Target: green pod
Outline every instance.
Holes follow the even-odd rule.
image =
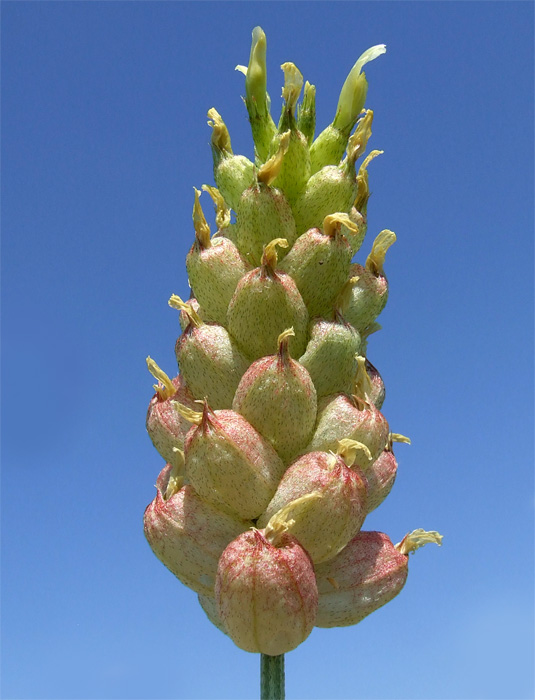
[[[239,281],[250,267],[241,256],[236,246],[228,238],[221,236],[210,239],[210,230],[201,208],[199,200],[199,191],[195,190],[194,218],[196,235],[195,241],[186,258],[186,266],[192,291],[196,299],[205,312],[207,317],[219,324],[225,325],[227,320],[227,307]]]
[[[323,231],[317,228],[312,229],[301,235],[278,268],[293,278],[306,305],[310,316],[326,316],[332,313],[335,300],[347,279],[351,263],[352,252],[348,242],[341,232],[342,223],[352,225],[347,214],[334,214],[325,217],[322,223]]]
[[[285,196],[281,190],[260,181],[245,190],[240,197],[236,210],[236,223],[235,240],[241,254],[255,267],[260,264],[264,247],[275,238],[286,239],[291,247],[298,236],[291,208]]]
[[[287,274],[276,269],[277,257],[275,250],[275,245],[286,245],[286,241],[277,239],[266,246],[263,257],[262,265],[248,273],[239,282],[228,308],[228,330],[245,354],[252,360],[277,353],[277,338],[286,329],[292,327],[296,335],[290,340],[290,353],[297,358],[304,352],[307,340],[308,314],[305,304],[292,278]]]
[[[337,313],[333,321],[322,318],[315,319],[311,324],[310,331],[310,337],[305,353],[299,360],[300,364],[308,370],[314,384],[318,396],[325,396],[341,392],[350,393],[354,382],[354,378],[357,367],[356,355],[360,355],[361,341],[360,334]]]
[[[234,394],[242,376],[248,367],[249,363],[225,328],[217,324],[202,322],[192,309],[174,295],[169,302],[176,308],[182,308],[189,316],[190,322],[176,343],[175,352],[180,371],[193,395],[198,399],[207,398],[211,406],[217,409],[231,408]]]
[[[186,477],[199,495],[208,502],[230,512],[243,519],[255,519],[263,512],[273,495],[285,469],[284,465],[272,446],[239,414],[230,410],[212,411],[206,402],[202,413],[195,413],[177,405],[177,409],[197,425],[188,432],[184,445]]]
[[[295,334],[290,328],[279,336],[279,348],[277,354],[261,358],[253,362],[241,379],[234,398],[233,409],[243,415],[270,443],[286,465],[308,444],[314,429],[317,405],[315,388],[309,373],[302,365],[291,358],[288,348],[289,339]]]

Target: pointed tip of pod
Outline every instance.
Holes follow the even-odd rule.
[[[406,535],[395,547],[401,554],[407,555],[414,552],[421,547],[432,542],[442,547],[443,536],[436,531],[426,531],[421,528],[419,528]]]

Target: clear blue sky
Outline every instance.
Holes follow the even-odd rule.
[[[370,167],[369,239],[386,227],[399,236],[386,261],[392,294],[368,353],[388,384],[384,411],[393,430],[412,437],[412,447],[398,446],[399,478],[392,494],[364,525],[387,532],[395,542],[416,526],[443,532],[443,548],[429,546],[411,557],[408,583],[399,597],[355,627],[317,631],[286,659],[288,698],[502,699],[533,698],[533,148],[533,3],[511,2],[2,2],[2,336],[3,698],[64,699],[256,698],[259,658],[241,651],[206,621],[193,593],[181,585],[153,556],[142,534],[142,515],[162,463],[145,432],[144,421],[153,381],[144,364],[148,353],[171,375],[175,370],[174,343],[179,331],[176,313],[166,306],[170,294],[188,295],[184,258],[192,242],[193,187],[213,182],[206,111],[215,105],[229,125],[235,151],[253,154],[245,111],[243,77],[233,68],[248,61],[251,28],[261,24],[268,37],[269,90],[278,116],[283,61],[293,61],[317,88],[319,129],[331,121],[340,88],[355,59],[369,46],[385,42],[389,51],[365,69],[370,83],[367,106],[376,112],[371,146],[385,151]]]

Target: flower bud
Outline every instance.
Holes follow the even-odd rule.
[[[290,356],[288,347],[289,341],[294,334],[293,329],[289,329],[278,336],[279,349],[277,354],[268,356],[255,361],[242,377],[234,398],[233,409],[246,418],[275,449],[285,464],[289,463],[294,456],[307,445],[312,435],[316,418],[317,401],[315,388],[308,371]]]
[[[186,475],[192,485],[200,496],[217,507],[227,509],[242,519],[254,519],[262,513],[271,499],[284,472],[284,464],[273,448],[253,427],[245,418],[231,410],[212,411],[205,401],[203,413],[194,412],[177,405],[177,409],[192,422],[196,424],[187,434],[184,446],[185,454]]]
[[[237,646],[246,651],[274,656],[286,653],[294,649],[308,637],[314,625],[317,606],[317,591],[313,565],[308,555],[295,539],[287,534],[277,532],[269,534],[260,530],[253,529],[242,534],[229,544],[220,558],[215,589],[217,609],[224,628]]]
[[[145,535],[154,553],[186,586],[203,595],[213,595],[215,580],[219,558],[227,545],[250,526],[250,524],[220,511],[200,498],[191,485],[185,485],[166,498],[166,490],[171,472],[171,465],[166,465],[158,480],[156,497],[147,507],[144,517],[144,529]]]
[[[430,541],[441,545],[442,536],[435,532],[426,532],[419,530],[406,536],[400,544],[394,546],[386,534],[378,532],[361,532],[334,558],[316,567],[316,573],[319,596],[316,626],[323,627],[347,626],[356,624],[368,615],[392,600],[401,590],[406,582],[408,571],[408,553]]]

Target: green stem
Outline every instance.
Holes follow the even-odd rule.
[[[269,656],[261,653],[261,700],[285,700],[285,695],[284,654],[276,656]]]

